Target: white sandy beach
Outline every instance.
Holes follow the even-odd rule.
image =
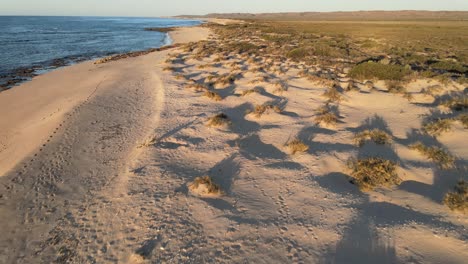
[[[441,203],[445,191],[456,183],[460,175],[438,170],[416,151],[407,149],[407,140],[419,136],[421,115],[430,113],[431,97],[417,94],[414,100],[422,104],[412,104],[400,95],[368,90],[363,86],[360,92],[345,93],[339,107],[340,120],[334,128],[315,124],[313,112],[325,102],[323,85],[298,77],[300,69],[289,61],[277,66],[289,69],[284,73],[270,73],[267,79],[258,79],[267,74],[245,71],[263,65],[263,61],[251,62],[235,54],[217,66],[213,57],[196,60],[184,49],[173,49],[102,64],[87,62],[53,71],[0,94],[0,176],[0,216],[0,263],[418,263],[464,263],[468,258],[467,215],[453,213]],[[404,182],[398,187],[363,193],[346,177],[346,162],[351,157],[376,152],[399,159],[399,172]],[[212,73],[222,74],[231,72],[233,62],[245,69],[243,77],[233,83],[215,88],[223,100],[213,101],[187,86],[188,80],[174,78],[178,74],[201,83]],[[392,146],[356,147],[352,139],[355,132],[368,127],[379,127],[392,135]],[[468,143],[460,140],[467,132],[460,123],[455,123],[453,130],[439,139],[460,161],[468,159]],[[190,193],[186,187],[194,178],[209,175],[220,185],[224,195],[211,197],[199,197]],[[175,44],[208,39],[211,32],[205,27],[192,27],[170,32]],[[271,111],[259,117],[247,113],[253,106],[275,101],[282,106],[282,113]],[[310,147],[305,153],[292,155],[285,144],[297,136]],[[231,119],[231,125],[219,128],[207,126],[208,118],[223,112]],[[408,91],[416,93],[434,83],[421,80],[409,84]],[[285,89],[278,91],[277,81],[287,84]],[[169,66],[176,68],[174,73],[163,70]],[[459,90],[464,87],[450,86],[445,89]],[[242,93],[255,87],[256,91],[246,95]],[[173,65],[166,62],[168,56],[174,60]],[[342,75],[343,86],[349,81]]]

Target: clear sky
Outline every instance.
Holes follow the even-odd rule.
[[[317,11],[347,11],[370,10],[457,10],[468,11],[468,0],[164,0],[49,0],[0,0],[0,15],[70,15],[93,16],[168,16],[184,14],[204,14],[216,12],[222,13],[241,12],[259,13],[264,12],[294,12]]]

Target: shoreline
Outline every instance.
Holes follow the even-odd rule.
[[[54,130],[61,126],[67,114],[80,104],[91,97],[101,82],[105,79],[109,66],[94,63],[99,60],[88,60],[73,65],[65,66],[37,76],[33,80],[24,82],[12,89],[8,89],[0,92],[0,109],[4,117],[0,122],[0,178],[26,158],[30,156],[48,142],[48,137]],[[207,29],[196,26],[182,27],[178,30],[168,33],[173,41],[171,46],[162,50],[173,48],[172,45],[193,41],[207,34]],[[101,72],[98,76],[89,80],[89,72]],[[153,49],[145,55],[157,52],[161,49]]]
[[[166,46],[169,46],[173,44],[170,35],[171,32],[177,31],[177,28],[190,27],[195,27],[193,26],[183,26],[179,27],[175,26],[166,28],[169,29],[164,31],[165,28],[144,28],[143,31],[154,31],[167,35],[164,37],[169,38],[168,44],[163,42],[161,46],[142,50],[117,53],[111,53],[100,55],[90,54],[88,55],[84,54],[51,59],[51,60],[42,62],[41,64],[36,64],[24,67],[19,67],[8,71],[3,75],[0,76],[0,93],[7,90],[17,87],[23,83],[32,81],[35,77],[46,74],[64,67],[72,66],[80,63],[102,59],[108,57],[124,55],[134,53],[154,52]],[[200,24],[194,26],[196,27],[202,25],[204,20],[199,20]]]

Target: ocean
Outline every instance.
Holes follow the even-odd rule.
[[[188,26],[201,24],[201,21],[158,18],[93,17],[49,17],[27,16],[0,16],[0,90],[8,88],[18,83],[29,79],[34,76],[59,67],[90,59],[121,53],[159,47],[170,44],[170,40],[167,34],[154,31],[146,31],[145,28],[158,27]]]

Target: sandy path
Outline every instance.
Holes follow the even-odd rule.
[[[10,135],[3,137],[6,147],[2,149],[2,162],[0,168],[4,176],[0,178],[0,213],[1,217],[0,263],[28,263],[66,260],[71,254],[66,247],[50,249],[51,245],[63,245],[70,242],[65,235],[56,235],[63,221],[73,221],[73,212],[82,212],[94,204],[108,205],[104,198],[110,192],[112,198],[126,193],[125,182],[126,168],[138,151],[137,147],[158,121],[160,108],[164,103],[164,91],[156,66],[162,62],[169,51],[153,53],[140,57],[99,65],[88,62],[55,71],[1,94],[0,100],[7,114],[1,121],[2,131]],[[172,37],[177,42],[191,41],[206,35],[206,29],[193,28],[194,36],[190,35],[190,30],[184,31],[190,36],[182,38]],[[111,226],[113,216],[105,216],[106,224]],[[81,234],[74,232],[72,237],[76,238]]]

